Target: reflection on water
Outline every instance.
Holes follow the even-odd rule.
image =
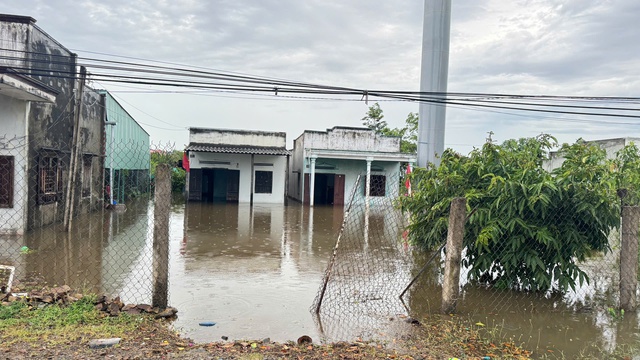
[[[74,219],[75,226],[71,233],[67,233],[61,223],[28,232],[22,236],[0,237],[0,250],[4,262],[16,265],[16,279],[38,277],[52,285],[67,284],[73,288],[85,291],[103,292],[112,296],[123,294],[126,301],[134,302],[137,298],[149,301],[144,289],[126,290],[130,283],[136,279],[140,282],[144,282],[146,269],[139,271],[132,271],[142,258],[151,256],[144,248],[151,238],[148,228],[150,203],[145,197],[127,204],[127,212],[114,212],[105,210],[79,216]],[[29,247],[28,251],[21,250],[23,246]]]
[[[410,330],[396,315],[403,314],[419,317],[437,312],[440,307],[441,265],[436,262],[405,296],[406,309],[396,298],[430,255],[413,252],[402,244],[402,234],[397,221],[390,221],[389,209],[371,209],[368,215],[354,212],[344,231],[341,245],[319,319],[308,312],[321,282],[343,221],[343,210],[330,207],[306,207],[300,206],[188,203],[175,203],[171,209],[170,236],[170,304],[179,309],[179,316],[173,326],[196,341],[215,341],[226,335],[231,339],[268,337],[280,341],[293,340],[304,334],[329,340],[394,336]],[[29,274],[40,274],[51,284],[68,284],[74,288],[120,295],[125,302],[151,302],[151,284],[153,205],[147,198],[128,203],[125,213],[102,211],[75,219],[78,226],[69,237],[59,224],[31,232],[23,236],[0,236],[0,264],[15,266],[18,280]],[[622,319],[611,316],[607,306],[613,306],[611,274],[593,271],[591,285],[577,290],[602,301],[600,306],[586,307],[583,299],[571,294],[564,296],[544,296],[466,286],[458,306],[460,316],[501,328],[501,333],[524,343],[525,347],[544,351],[551,349],[571,358],[590,345],[610,351],[618,345],[638,345],[639,321],[638,314],[626,314]],[[198,327],[200,321],[215,321],[215,327]],[[27,245],[33,252],[26,254],[20,249]]]
[[[184,227],[181,234],[173,226],[171,251],[172,261],[170,285],[171,303],[180,309],[180,316],[174,325],[188,336],[200,341],[219,340],[222,335],[232,338],[262,338],[269,337],[273,340],[292,340],[304,334],[315,336],[316,330],[308,311],[342,221],[342,211],[329,208],[317,208],[312,211],[301,206],[263,205],[189,203],[184,210]],[[199,328],[196,323],[204,320],[218,322],[214,328]]]

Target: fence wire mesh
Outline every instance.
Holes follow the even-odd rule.
[[[467,246],[463,247],[460,277],[460,291],[456,311],[460,315],[493,319],[528,318],[532,325],[559,314],[602,313],[621,306],[620,294],[626,288],[631,299],[637,290],[638,249],[620,244],[626,233],[630,243],[637,244],[638,232],[638,219],[624,223],[625,214],[624,209],[621,231],[612,227],[604,240],[608,243],[600,250],[589,250],[582,256],[575,256],[565,244],[570,240],[549,241],[539,234],[549,232],[562,233],[552,228],[570,218],[578,233],[583,234],[592,231],[592,227],[578,219],[586,209],[567,209],[566,212],[550,214],[545,222],[532,224],[533,218],[514,218],[512,230],[493,238],[492,243],[479,249]],[[410,214],[399,210],[397,197],[406,195],[405,178],[396,176],[371,177],[370,198],[366,201],[366,176],[362,175],[354,187],[355,197],[345,208],[344,225],[325,274],[326,285],[320,287],[312,307],[324,336],[329,340],[352,339],[358,337],[375,338],[378,334],[402,330],[397,325],[403,317],[419,317],[440,312],[442,299],[443,272],[447,247],[429,251],[407,243]],[[475,215],[483,216],[481,210],[468,208],[465,229],[467,236],[471,233]],[[371,190],[381,188],[378,179],[386,179],[386,188],[397,192],[389,196],[373,196]],[[633,261],[626,268],[620,269],[621,246]],[[530,253],[546,260],[517,263],[524,253]],[[563,261],[573,264],[572,271],[563,273],[558,264]],[[547,286],[534,286],[538,276],[548,280]],[[474,261],[483,261],[481,271],[474,271]],[[573,285],[560,286],[563,276]],[[446,230],[441,243],[446,242]],[[627,285],[621,284],[621,279],[626,279]],[[478,260],[479,254],[487,256]]]
[[[154,213],[153,192],[155,179],[152,175],[151,158],[155,156],[171,162],[174,152],[173,145],[142,142],[116,142],[105,144],[97,151],[90,151],[79,145],[77,151],[69,144],[60,143],[55,147],[44,147],[34,141],[28,142],[26,138],[10,138],[0,136],[0,282],[4,292],[25,292],[48,286],[66,285],[78,291],[105,294],[111,297],[120,296],[125,303],[150,303],[153,284],[153,269]],[[165,201],[170,202],[172,197],[167,196]]]
[[[398,296],[411,277],[410,270],[410,251],[403,237],[406,220],[394,203],[403,185],[398,174],[372,175],[368,186],[365,175],[361,175],[353,187],[350,202],[346,205],[342,228],[331,260],[325,273],[326,287],[323,283],[313,303],[312,312],[318,311],[316,320],[326,340],[342,340],[360,337],[370,339],[380,337],[383,332],[393,331],[393,327],[387,328],[389,317],[406,313]],[[367,202],[367,188],[369,195]]]

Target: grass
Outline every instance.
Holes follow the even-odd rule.
[[[33,307],[28,303],[20,301],[14,302],[7,306],[0,306],[0,339],[5,346],[16,342],[39,343],[45,342],[49,344],[54,344],[72,339],[79,339],[109,337],[117,337],[135,329],[143,319],[139,317],[133,317],[123,313],[117,317],[105,317],[103,313],[95,309],[94,304],[95,296],[87,296],[82,299],[67,306],[53,305],[48,305],[42,308]]]

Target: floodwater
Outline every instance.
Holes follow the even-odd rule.
[[[260,205],[193,203],[172,205],[170,229],[170,304],[180,310],[173,326],[184,335],[200,342],[220,340],[223,335],[231,339],[270,339],[276,341],[294,340],[305,334],[316,340],[347,340],[357,338],[381,338],[399,336],[412,328],[399,319],[407,314],[416,317],[437,313],[440,305],[438,268],[427,270],[434,276],[421,278],[407,293],[402,304],[396,297],[425,262],[428,254],[416,255],[409,249],[372,241],[376,234],[393,237],[398,229],[391,229],[384,216],[365,217],[354,222],[356,229],[345,229],[365,236],[363,244],[344,243],[329,286],[320,317],[313,317],[311,310],[343,221],[343,210],[330,207],[309,208],[299,205]],[[60,226],[53,226],[18,237],[0,237],[0,263],[15,265],[17,279],[36,272],[51,284],[68,284],[75,288],[118,294],[128,303],[151,302],[153,208],[149,200],[141,199],[127,204],[127,211],[122,213],[106,211],[77,218],[78,229],[69,236]],[[608,309],[614,307],[611,280],[595,271],[591,285],[578,289],[582,291],[562,296],[536,296],[512,292],[465,287],[457,316],[484,324],[495,335],[511,338],[539,354],[562,355],[569,359],[594,348],[613,352],[617,347],[640,347],[640,321],[637,314],[615,315]],[[375,269],[363,267],[371,258],[385,265]],[[360,281],[354,282],[346,273],[352,268],[359,271]],[[600,299],[597,305],[592,305],[578,294]],[[203,321],[214,321],[214,327],[198,326]],[[23,245],[31,249],[25,253]]]

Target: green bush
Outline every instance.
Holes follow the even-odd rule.
[[[412,176],[414,195],[400,199],[401,207],[411,214],[410,237],[412,242],[426,249],[434,249],[441,245],[446,236],[450,203],[453,198],[462,196],[466,198],[470,216],[465,228],[464,244],[466,249],[463,265],[469,268],[469,280],[490,284],[497,287],[534,291],[565,290],[589,279],[577,265],[593,252],[609,250],[608,234],[620,226],[620,207],[617,192],[620,186],[636,189],[640,161],[637,161],[637,149],[633,144],[622,150],[615,161],[607,161],[605,151],[596,145],[580,141],[572,145],[564,144],[558,152],[566,159],[560,167],[551,172],[545,170],[543,164],[557,140],[547,134],[536,137],[505,141],[501,146],[489,142],[465,157],[449,149],[443,153],[440,166],[417,169]]]

